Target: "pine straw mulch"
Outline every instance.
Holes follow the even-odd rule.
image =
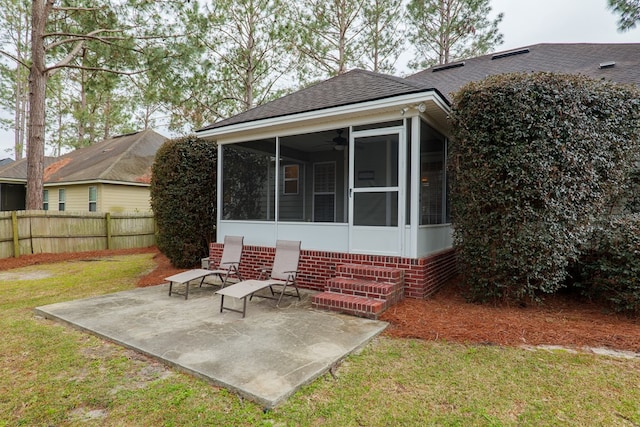
[[[640,320],[613,313],[601,305],[560,294],[546,298],[543,304],[532,304],[525,306],[497,306],[466,303],[454,279],[437,293],[426,300],[407,299],[386,311],[380,319],[391,323],[385,332],[388,336],[468,343],[511,346],[532,345],[550,345],[574,348],[593,347],[630,351],[640,353]],[[161,284],[165,277],[185,270],[173,268],[166,257],[155,248],[140,249],[111,250],[61,254],[38,254],[0,260],[0,271],[31,265],[141,253],[153,253],[157,267],[138,281],[138,287]]]

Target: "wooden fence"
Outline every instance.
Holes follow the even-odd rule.
[[[152,213],[133,213],[127,214],[115,213],[42,211],[13,211],[9,212],[0,212],[0,258],[16,257],[29,254],[75,252],[109,249],[118,249],[148,247],[155,244],[155,221]]]

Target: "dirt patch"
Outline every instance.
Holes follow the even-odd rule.
[[[426,300],[406,299],[383,314],[382,319],[391,323],[385,332],[388,336],[492,345],[523,346],[558,346],[574,348],[606,348],[640,353],[640,320],[613,313],[600,305],[586,301],[577,300],[569,295],[557,295],[547,298],[543,305],[531,305],[524,307],[500,307],[467,303],[462,296],[455,279],[435,295]],[[138,280],[138,286],[149,286],[163,283],[163,278],[185,270],[173,268],[167,258],[155,248],[87,252],[67,254],[41,254],[0,260],[0,271],[29,265],[141,253],[154,253],[156,268]]]
[[[18,273],[10,272],[6,272],[0,273],[0,281],[7,281],[34,280],[42,279],[46,278],[51,277],[52,273],[42,270],[37,271],[25,272]]]

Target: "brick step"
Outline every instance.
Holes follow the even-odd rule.
[[[336,267],[336,277],[351,278],[356,279],[377,281],[376,282],[396,283],[404,279],[404,270],[396,268],[364,265],[360,264],[338,264]]]
[[[403,291],[402,286],[386,283],[382,283],[359,279],[337,277],[328,280],[324,290],[328,292],[385,300],[397,298],[397,294]]]
[[[314,308],[327,310],[372,319],[376,319],[389,307],[388,302],[376,299],[326,292],[315,294],[312,298],[312,305]]]

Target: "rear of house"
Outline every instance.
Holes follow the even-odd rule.
[[[449,211],[449,191],[447,167],[450,96],[464,84],[494,74],[543,71],[585,74],[618,82],[640,84],[640,44],[614,45],[586,44],[541,44],[434,67],[403,79],[356,69],[199,130],[197,135],[218,144],[218,196],[217,241],[210,246],[211,257],[220,256],[224,235],[244,235],[246,247],[242,267],[244,277],[252,277],[254,267],[270,263],[277,239],[300,240],[303,248],[299,280],[300,286],[324,292],[314,297],[314,305],[374,318],[387,307],[403,297],[425,298],[457,273]]]

